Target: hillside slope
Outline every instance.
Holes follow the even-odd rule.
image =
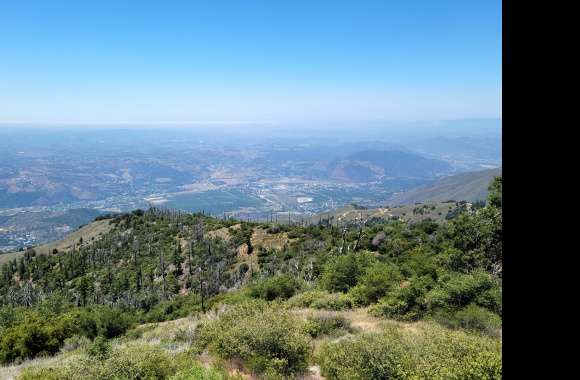
[[[451,165],[444,161],[422,157],[422,156],[412,153],[399,151],[389,151],[367,150],[353,153],[343,159],[332,162],[329,168],[330,177],[338,178],[355,182],[365,182],[389,178],[433,178],[445,173],[449,173],[451,169]]]
[[[331,211],[314,215],[308,218],[305,222],[314,224],[327,222],[331,224],[337,224],[342,225],[362,219],[368,221],[373,219],[394,220],[400,220],[406,222],[416,223],[428,219],[438,222],[445,222],[447,214],[462,206],[454,202],[433,202],[418,205],[414,204],[391,207],[367,208],[362,208],[352,205],[347,206]]]
[[[428,202],[443,202],[449,200],[474,202],[480,200],[485,200],[487,195],[489,185],[494,177],[502,175],[502,168],[495,168],[474,172],[463,173],[441,179],[429,185],[395,195],[390,199],[389,203],[395,205],[401,205]]]
[[[74,236],[53,254],[38,254],[32,249],[0,267],[0,377],[31,380],[58,379],[66,380],[155,378],[160,379],[267,379],[334,380],[392,378],[404,366],[399,379],[433,378],[432,373],[450,374],[443,378],[478,378],[501,379],[502,241],[501,181],[496,182],[485,208],[463,208],[461,213],[441,224],[426,220],[411,223],[402,218],[375,218],[363,224],[345,223],[338,228],[335,223],[296,224],[254,223],[161,209],[137,210],[102,221],[108,230],[94,239]],[[406,207],[421,217],[438,209],[415,205]],[[343,217],[354,218],[365,210],[353,206]],[[374,361],[359,360],[372,354]],[[429,357],[428,363],[416,358]]]
[[[7,252],[19,250],[21,247],[36,246],[52,241],[61,239],[81,226],[91,222],[97,217],[103,214],[100,210],[85,208],[76,208],[78,209],[56,210],[45,210],[41,211],[33,209],[14,210],[10,209],[6,209],[0,210],[0,251]]]
[[[41,254],[46,254],[51,253],[55,248],[59,251],[66,251],[70,250],[73,244],[77,244],[81,238],[87,242],[96,238],[108,232],[111,228],[110,219],[105,219],[92,222],[67,235],[63,239],[47,243],[34,248],[35,252]],[[20,251],[14,252],[0,254],[0,266],[9,261],[20,258],[24,255],[25,251]]]

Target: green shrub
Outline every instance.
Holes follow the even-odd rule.
[[[345,333],[351,330],[351,326],[350,321],[343,316],[334,313],[326,312],[309,315],[307,318],[306,331],[314,338],[324,335],[337,335],[341,333]]]
[[[97,321],[97,328],[99,335],[108,338],[116,337],[121,335],[133,325],[133,319],[127,314],[118,309],[108,308],[102,308],[100,311]]]
[[[327,296],[329,293],[325,291],[315,290],[307,290],[309,291],[302,292],[295,295],[286,301],[285,305],[290,308],[306,308],[310,307],[313,302],[317,299]]]
[[[497,315],[484,308],[472,304],[464,309],[457,312],[456,317],[460,327],[468,329],[491,333],[501,327],[501,318]]]
[[[79,335],[74,335],[65,339],[62,347],[61,348],[61,352],[67,352],[72,351],[78,349],[83,349],[88,347],[91,343],[90,339],[85,336]]]
[[[502,288],[500,282],[494,282],[494,286],[491,288],[481,293],[476,297],[474,302],[478,305],[483,307],[492,311],[500,316],[502,315]]]
[[[369,268],[359,280],[357,285],[350,290],[350,294],[352,295],[355,304],[365,306],[376,302],[401,282],[402,276],[397,268],[393,264],[377,263]]]
[[[144,329],[140,328],[134,328],[130,330],[129,330],[125,333],[123,337],[124,339],[129,341],[138,339],[142,337],[144,332]]]
[[[478,379],[490,380],[501,379],[501,343],[495,339],[453,331],[430,325],[424,325],[420,333],[402,333],[397,327],[391,326],[380,333],[362,334],[349,339],[344,339],[334,343],[327,343],[322,346],[318,356],[322,374],[329,380],[419,379],[451,380]]]
[[[494,288],[495,284],[492,276],[483,272],[475,272],[468,274],[452,274],[448,279],[432,290],[426,296],[426,303],[430,309],[445,308],[453,308],[458,309],[466,306],[474,301],[479,297],[484,297],[484,294]],[[491,301],[481,298],[486,303]],[[492,299],[491,302],[497,302]]]
[[[269,301],[280,298],[281,299],[287,299],[293,296],[300,287],[300,283],[295,278],[288,275],[281,275],[265,279],[251,286],[249,292],[250,295],[255,298],[260,298]]]
[[[309,308],[331,310],[343,310],[352,308],[353,305],[352,298],[349,294],[337,293],[329,293],[325,291],[311,290],[295,295],[286,302],[286,305],[291,308]]]
[[[384,297],[376,304],[371,307],[370,313],[375,316],[392,318],[405,321],[412,321],[417,320],[423,317],[427,310],[424,299],[425,295],[432,285],[432,279],[428,276],[414,278],[407,282],[400,285]]]
[[[433,325],[426,325],[420,338],[411,340],[410,344],[415,358],[417,378],[440,380],[457,380],[472,379],[493,380],[502,378],[501,342],[494,338],[471,334],[460,331],[452,331]]]
[[[173,360],[162,349],[143,344],[133,344],[112,350],[108,358],[100,360],[89,353],[74,357],[70,360],[59,363],[55,366],[29,367],[22,371],[19,380],[38,380],[47,379],[70,380],[103,380],[116,379],[121,380],[144,379],[167,379],[178,370],[179,359]]]
[[[87,349],[87,353],[89,356],[98,360],[105,360],[110,357],[111,349],[111,345],[106,339],[101,336],[99,336],[89,345]]]
[[[54,293],[49,295],[40,302],[37,307],[38,310],[41,315],[46,318],[50,318],[56,316],[65,312],[73,308],[73,305],[65,295],[59,292]]]
[[[176,297],[173,299],[164,301],[158,303],[149,310],[141,319],[142,322],[150,323],[159,322],[187,317],[194,312],[198,312],[201,311],[201,297],[197,294],[187,294],[189,295]]]
[[[382,334],[377,333],[365,334],[348,339],[344,339],[336,343],[327,343],[322,346],[318,355],[322,375],[329,380],[352,380],[407,379],[411,378],[414,372],[412,355],[408,347],[404,344],[402,335],[393,328]]]
[[[20,322],[22,319],[26,309],[19,307],[13,307],[4,305],[6,306],[0,306],[0,334],[4,330]]]
[[[351,296],[347,294],[337,293],[332,293],[326,297],[317,299],[312,303],[311,307],[315,309],[336,310],[340,310],[351,309],[353,306],[353,301]]]
[[[254,300],[249,294],[249,288],[244,288],[236,291],[232,291],[225,293],[221,293],[214,296],[208,300],[208,305],[214,308],[218,308],[222,305],[233,305],[250,301]]]
[[[197,331],[198,336],[197,349],[208,347],[219,356],[223,358],[239,358],[245,361],[256,373],[271,372],[287,375],[301,372],[306,368],[309,355],[311,351],[310,339],[306,332],[302,322],[287,311],[272,306],[262,301],[255,301],[238,304],[226,311],[216,320],[200,324]]]
[[[40,355],[49,355],[58,352],[61,344],[60,338],[64,339],[63,333],[59,330],[59,326],[51,326],[35,317],[33,317],[23,322],[4,330],[0,339],[0,362],[5,363],[9,363],[15,361],[34,357]]]
[[[329,260],[324,267],[320,282],[321,286],[326,290],[330,292],[346,292],[352,287],[356,285],[360,277],[365,273],[366,269],[377,261],[371,253],[351,253],[346,255],[335,257]]]
[[[41,355],[51,355],[59,351],[67,338],[77,335],[92,337],[96,336],[96,324],[95,319],[99,315],[95,313],[91,314],[82,309],[78,309],[56,316],[49,317],[34,310],[28,310],[9,322],[5,322],[6,326],[0,335],[0,363],[7,363],[35,357]],[[86,326],[94,326],[94,331]],[[93,323],[88,323],[89,319]]]
[[[142,379],[166,379],[175,372],[174,364],[169,356],[161,349],[146,345],[132,344],[116,352],[105,363],[101,378]]]
[[[458,328],[483,332],[492,335],[496,334],[497,330],[501,327],[502,322],[500,317],[496,314],[486,309],[471,303],[465,308],[460,310],[453,314],[445,313],[439,313],[435,314],[435,320],[444,326],[457,329]]]

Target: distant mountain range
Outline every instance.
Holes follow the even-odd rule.
[[[480,171],[463,173],[443,178],[432,183],[409,191],[394,195],[389,202],[392,205],[402,205],[429,202],[443,202],[449,200],[454,200],[458,201],[463,200],[473,202],[486,199],[489,185],[492,180],[495,176],[502,176],[502,168],[495,168]]]

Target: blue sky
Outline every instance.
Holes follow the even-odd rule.
[[[247,0],[149,1],[21,1],[3,2],[0,14],[0,122],[61,123],[190,123],[222,122],[231,123],[373,120],[408,121],[482,117],[501,117],[501,3],[494,1],[388,1]]]

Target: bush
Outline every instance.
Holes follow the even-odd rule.
[[[0,306],[0,334],[4,330],[17,324],[21,322],[24,312],[25,314],[25,309],[21,307],[20,308],[9,306],[3,305],[5,306]]]
[[[300,287],[300,283],[294,278],[288,275],[280,275],[263,280],[251,286],[249,291],[251,296],[255,298],[260,298],[269,301],[280,298],[281,299],[287,299],[293,296]]]
[[[31,367],[24,369],[19,378],[23,380],[41,380],[46,379],[75,380],[142,379],[166,379],[177,371],[179,360],[173,360],[161,349],[142,344],[133,344],[128,346],[113,350],[107,359],[102,360],[86,355],[77,356],[54,367]]]
[[[470,379],[501,379],[501,343],[494,339],[452,331],[429,325],[423,325],[422,332],[404,334],[393,325],[379,333],[363,334],[350,339],[344,339],[335,343],[325,343],[318,354],[322,374],[329,380],[364,379],[434,379],[438,380],[449,379],[455,380]]]
[[[393,264],[378,263],[369,268],[361,278],[356,286],[349,291],[352,296],[355,304],[365,306],[376,302],[394,287],[398,285],[402,279],[402,277],[398,269]]]
[[[87,349],[87,353],[89,356],[98,360],[106,360],[110,355],[111,349],[111,345],[106,339],[101,336],[98,336]]]
[[[35,317],[33,317],[23,322],[4,330],[0,339],[0,362],[5,364],[15,361],[34,357],[40,355],[49,355],[58,352],[61,344],[65,337],[59,326],[51,326]]]
[[[420,338],[410,342],[415,359],[417,377],[439,380],[444,380],[482,379],[489,380],[502,379],[501,342],[494,338],[471,334],[460,331],[450,331],[434,325],[426,325]]]
[[[99,335],[107,338],[111,338],[119,336],[132,327],[134,321],[132,319],[128,314],[123,312],[119,309],[109,308],[100,308],[97,320],[97,330]]]
[[[165,379],[176,371],[170,357],[161,349],[145,345],[134,344],[117,351],[105,364],[104,369],[103,378],[146,379]]]
[[[324,335],[337,335],[351,331],[351,325],[349,320],[342,316],[334,313],[325,312],[308,316],[307,319],[306,331],[314,338]]]
[[[457,329],[459,328],[483,332],[492,335],[496,334],[502,323],[501,318],[496,314],[486,309],[471,303],[465,308],[458,311],[454,314],[442,313],[435,314],[435,320],[444,326]]]
[[[54,292],[56,293],[51,294],[45,298],[38,304],[37,308],[41,316],[45,318],[50,318],[64,313],[68,310],[72,309],[73,305],[66,296],[58,292]]]
[[[346,292],[352,287],[356,285],[360,277],[365,273],[366,269],[377,261],[370,253],[352,253],[347,255],[335,257],[329,260],[325,266],[320,281],[321,286],[326,290],[330,292]]]
[[[351,296],[347,294],[337,293],[332,293],[326,297],[317,299],[312,303],[311,307],[315,309],[336,310],[340,310],[351,309],[353,306],[353,301]]]
[[[481,311],[472,308],[456,317],[457,312],[472,303],[476,306],[485,307],[496,313],[501,313],[501,288],[494,277],[484,272],[476,272],[468,274],[454,273],[442,278],[436,286],[430,276],[415,277],[398,287],[381,299],[379,303],[371,307],[371,314],[408,321],[417,320],[427,314],[433,314],[438,321],[449,326],[475,325],[486,320],[493,326],[497,325],[497,319],[487,312],[484,316]],[[472,322],[466,322],[473,317]],[[464,322],[459,322],[459,318]]]
[[[142,322],[150,323],[159,322],[181,318],[187,317],[194,312],[201,311],[201,297],[197,294],[187,294],[189,295],[176,297],[173,299],[164,301],[158,303],[149,310],[141,319]]]
[[[370,312],[372,315],[380,317],[387,317],[405,321],[414,321],[423,317],[427,310],[424,299],[425,294],[427,293],[432,284],[432,279],[427,276],[422,277],[416,277],[407,282],[403,283],[384,297],[375,305],[371,307]]]
[[[499,282],[496,282],[493,287],[481,293],[476,297],[474,302],[478,305],[492,311],[500,316],[502,315],[502,288]]]
[[[472,304],[464,309],[457,312],[455,316],[458,323],[461,328],[480,331],[490,333],[494,333],[497,329],[501,327],[501,318],[497,315],[481,307]]]
[[[292,308],[309,308],[331,310],[343,310],[352,308],[353,304],[351,295],[340,293],[329,293],[325,291],[311,290],[295,295],[286,302],[286,306]]]
[[[245,361],[254,372],[259,373],[269,372],[287,375],[299,373],[306,368],[309,355],[311,351],[310,339],[306,333],[304,324],[299,320],[286,311],[267,304],[262,301],[253,301],[236,305],[222,314],[218,319],[200,324],[197,331],[198,336],[197,347],[200,350],[207,347],[222,358],[239,358]]]
[[[376,333],[360,335],[354,338],[341,340],[337,343],[327,343],[322,346],[318,356],[322,375],[329,380],[409,379],[413,374],[413,360],[411,353],[405,345],[401,334],[392,327],[388,332],[380,334]]]
[[[449,308],[458,309],[466,306],[474,301],[481,296],[481,300],[489,304],[492,304],[498,301],[491,299],[485,299],[485,293],[493,289],[495,284],[492,276],[484,272],[476,272],[468,274],[454,274],[450,276],[448,280],[444,282],[429,292],[426,296],[426,301],[430,309],[445,308]]]
[[[91,342],[86,336],[76,335],[72,335],[74,336],[68,338],[64,340],[63,346],[61,347],[61,351],[64,352],[69,352],[78,349],[83,349],[88,347],[91,343]]]
[[[124,333],[133,323],[132,318],[118,309],[106,307],[95,307],[93,308],[77,308],[59,315],[41,314],[35,311],[28,311],[17,321],[12,321],[9,328],[4,328],[0,337],[0,363],[8,363],[19,360],[32,358],[43,355],[51,355],[57,353],[67,339],[76,335],[83,336],[93,339],[97,336],[102,336],[108,338],[116,337]]]

